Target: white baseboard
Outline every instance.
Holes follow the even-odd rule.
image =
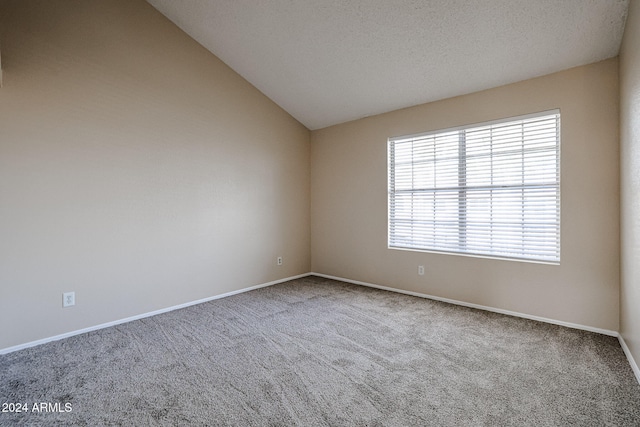
[[[313,275],[325,278],[384,290],[444,302],[461,306],[473,308],[532,320],[573,328],[615,337],[619,336],[618,332],[604,329],[546,318],[522,313],[486,306],[425,294],[363,282],[339,277],[316,273],[310,273]]]
[[[281,279],[202,299],[185,303],[138,315],[81,329],[50,337],[10,347],[0,350],[0,354],[5,354],[77,335],[102,329],[172,311],[215,300],[292,280],[309,276],[316,276],[339,281],[418,297],[440,301],[453,304],[512,316],[593,332],[605,335],[617,337],[637,380],[640,384],[640,370],[623,338],[618,332],[531,315],[445,298],[368,283],[335,276],[311,272]]]
[[[623,350],[632,369],[638,382],[640,383],[640,370],[624,339],[621,334],[618,334],[618,339]]]
[[[94,331],[149,317],[168,312],[215,300],[269,286],[304,277],[311,275],[311,273],[298,275],[281,279],[218,295],[169,307],[105,323],[69,332],[54,336],[41,339],[2,349],[0,349],[0,354],[6,354],[20,350],[85,333]]]
[[[639,384],[640,384],[640,370],[624,339],[620,333],[615,331],[603,329],[567,322],[506,310],[445,298],[409,291],[344,278],[318,273],[310,273],[313,275],[321,277],[374,288],[440,301],[453,304],[492,312],[533,320],[567,327],[601,334],[609,336],[617,337],[625,355]]]

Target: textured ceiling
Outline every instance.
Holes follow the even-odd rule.
[[[182,0],[147,0],[157,9],[311,130],[363,117],[511,83],[616,56],[619,51],[629,0]]]

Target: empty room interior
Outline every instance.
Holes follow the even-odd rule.
[[[636,0],[338,1],[0,0],[0,425],[640,425],[640,3]]]

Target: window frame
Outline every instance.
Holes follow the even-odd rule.
[[[561,258],[561,128],[561,114],[560,109],[554,109],[523,115],[510,117],[407,135],[387,138],[387,240],[388,249],[445,254],[545,264],[559,265]],[[466,228],[469,222],[466,218],[467,206],[466,196],[471,193],[467,178],[469,171],[466,162],[469,157],[465,147],[463,153],[458,152],[457,157],[459,164],[464,163],[464,168],[458,167],[458,177],[465,180],[452,188],[459,188],[458,202],[459,206],[457,217],[458,236],[459,241],[464,240],[464,244],[457,250],[424,244],[420,247],[414,246],[404,246],[397,243],[398,238],[392,241],[392,199],[397,192],[393,194],[392,171],[392,152],[395,148],[391,145],[401,141],[434,138],[434,151],[436,146],[435,137],[455,133],[466,143],[467,136],[461,137],[462,131],[466,132],[499,125],[506,126],[524,126],[525,120],[540,119],[555,116],[555,163],[556,177],[553,188],[555,192],[555,221],[553,225],[555,229],[555,244],[550,244],[549,248],[556,247],[557,258],[527,256],[525,249],[519,254],[507,255],[501,254],[491,248],[486,251],[464,251],[468,234]],[[525,184],[523,178],[521,203],[525,202],[525,188],[534,188],[532,184]],[[526,141],[523,137],[523,162],[520,170],[524,177],[525,169],[524,157]],[[494,143],[493,135],[487,144],[490,148]],[[417,191],[414,184],[410,190],[412,195]],[[524,248],[526,242],[523,232],[521,240]],[[412,174],[416,162],[411,160]],[[490,220],[484,224],[492,224],[496,221]],[[495,156],[492,152],[490,159],[494,161]],[[506,185],[505,188],[513,188],[515,185]],[[413,206],[411,220],[415,217]],[[493,194],[488,199],[493,203]],[[492,169],[491,174],[492,180],[495,175]],[[522,221],[523,230],[527,223]],[[525,213],[526,208],[522,207],[521,212]],[[434,188],[434,194],[438,190]],[[436,205],[434,201],[434,213]],[[434,219],[434,231],[436,226]]]

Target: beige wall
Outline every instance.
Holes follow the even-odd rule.
[[[621,97],[620,117],[621,137],[621,315],[620,331],[636,362],[640,362],[640,5],[637,0],[632,0],[630,5],[620,57],[620,75]]]
[[[310,271],[309,211],[309,131],[142,0],[108,0],[0,1],[0,39],[4,83],[0,93],[0,339],[0,349]],[[62,309],[62,292],[76,291],[76,307]],[[284,256],[284,266],[276,267],[276,256]]]
[[[606,61],[494,89],[392,112],[312,132],[311,162],[312,226],[312,271],[541,317],[614,331],[618,330],[619,312],[618,61],[611,59]],[[560,107],[562,124],[561,171],[561,266],[387,249],[387,186],[386,143],[388,137],[410,134],[537,112]],[[417,276],[417,265],[425,265],[425,276]]]

